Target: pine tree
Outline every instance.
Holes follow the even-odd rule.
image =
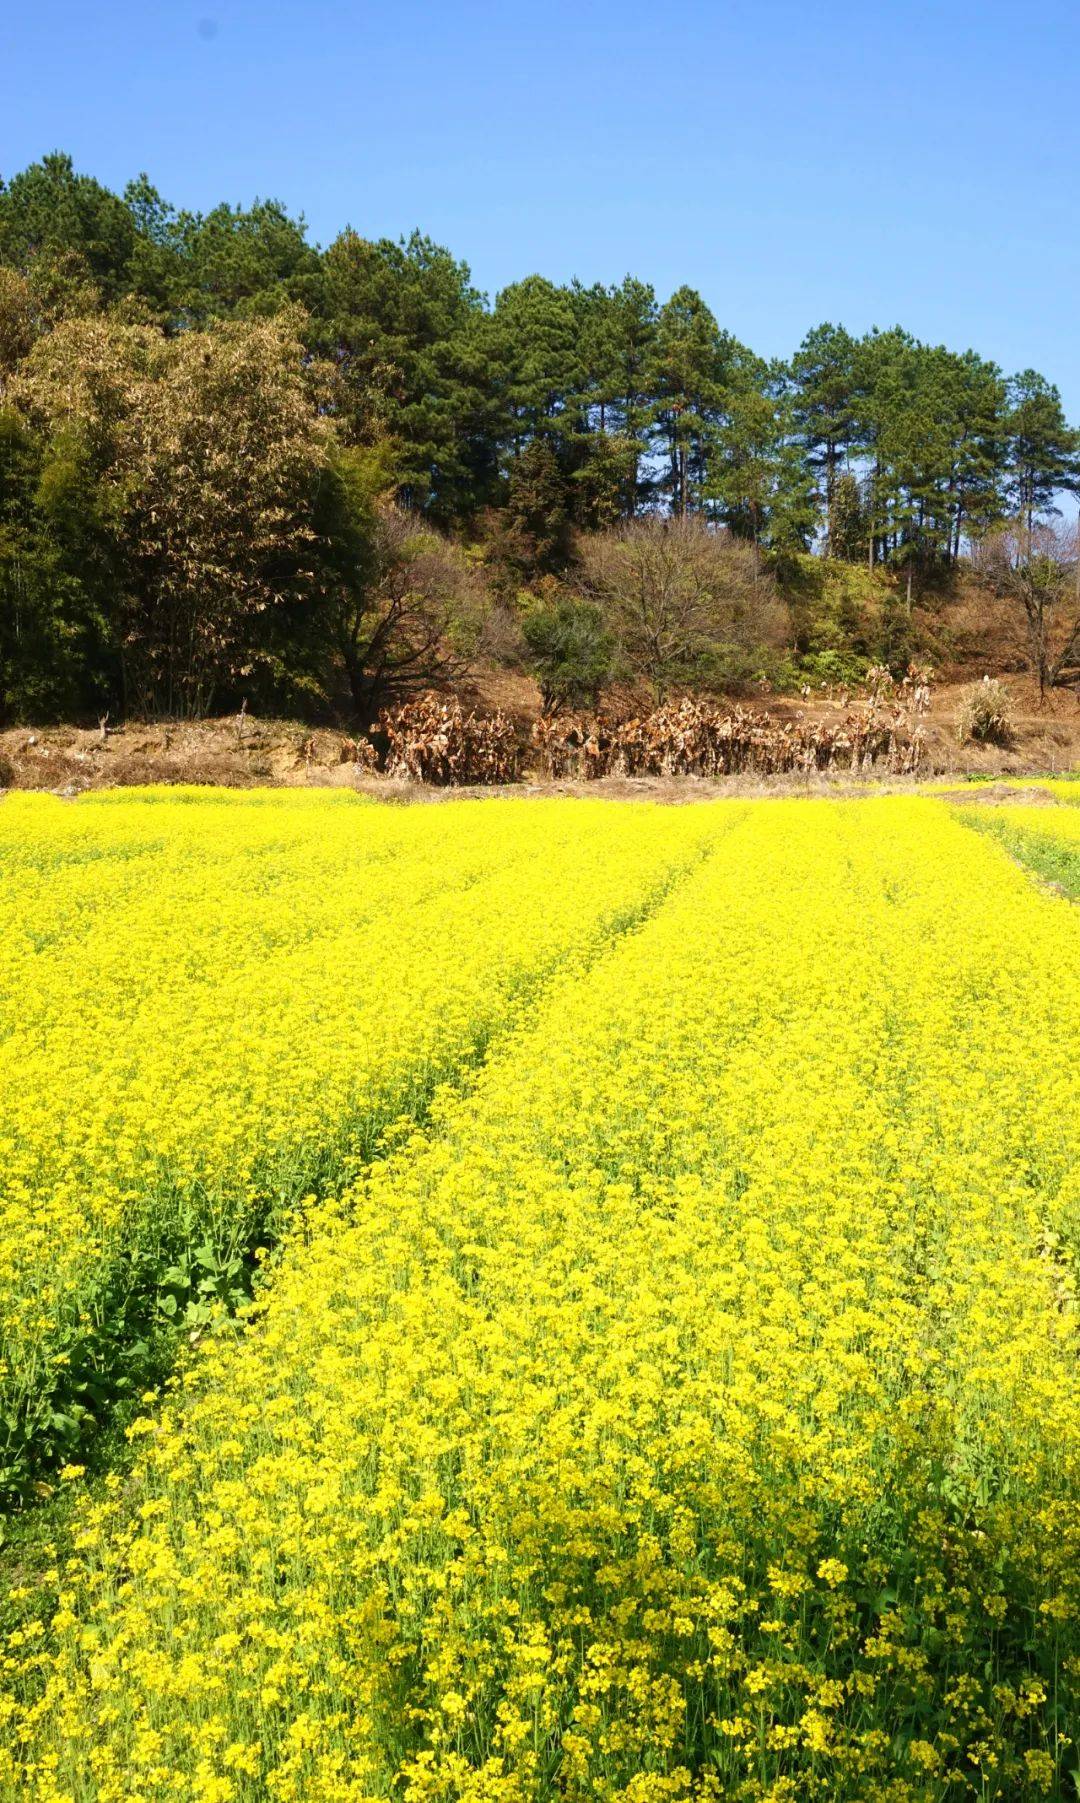
[[[660,308],[653,351],[652,385],[656,398],[656,419],[668,462],[668,477],[663,486],[672,513],[680,518],[697,509],[702,501],[729,343],[708,307],[694,290],[683,286]]]
[[[848,562],[859,562],[866,557],[867,524],[858,480],[850,470],[841,470],[836,477],[833,492],[832,527],[829,536],[829,555]]]
[[[511,530],[516,529],[517,541],[522,548],[522,574],[528,581],[538,575],[558,573],[566,566],[570,553],[571,522],[570,511],[570,488],[549,438],[540,436],[532,439],[511,465],[505,511]]]
[[[543,433],[556,442],[565,461],[571,461],[573,440],[584,427],[574,402],[583,390],[583,372],[574,299],[570,291],[534,275],[503,290],[497,297],[492,322],[491,340],[505,417],[503,432],[510,457],[520,454],[531,438]]]
[[[131,265],[137,237],[136,222],[122,200],[92,178],[75,173],[71,157],[56,151],[14,176],[6,187],[0,186],[0,261],[26,272],[34,260],[76,255],[90,280],[107,300],[115,300],[131,290]]]
[[[1030,368],[1011,378],[1008,384],[1008,411],[1005,423],[1005,492],[1010,505],[1030,540],[1037,513],[1056,512],[1055,497],[1061,491],[1080,492],[1080,435],[1067,426],[1058,389]]]
[[[652,389],[652,369],[658,310],[653,288],[628,275],[618,287],[577,289],[581,356],[584,382],[583,405],[590,426],[609,439],[618,435],[623,471],[618,498],[618,511],[624,518],[635,514],[639,498],[641,461],[647,450],[656,415],[656,404]],[[594,467],[610,468],[607,453],[594,445],[589,456]]]
[[[710,509],[736,536],[786,554],[806,549],[816,528],[813,491],[794,424],[791,383],[785,367],[779,363],[769,365],[732,341],[727,380],[721,391],[709,461],[706,494],[715,505]]]
[[[854,342],[844,329],[826,322],[809,332],[792,361],[791,371],[794,384],[793,417],[802,441],[808,471],[821,480],[827,551],[832,551],[834,494],[836,483],[855,434],[855,405],[856,383]]]
[[[346,399],[342,428],[347,439],[363,442],[375,430],[397,445],[401,499],[445,521],[475,508],[493,493],[496,475],[495,448],[498,409],[488,317],[467,267],[420,233],[403,242],[365,240],[351,230],[340,235],[323,255],[321,314],[311,325],[312,341],[340,373]]]

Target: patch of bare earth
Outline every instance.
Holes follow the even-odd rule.
[[[64,727],[36,729],[16,728],[0,733],[0,783],[13,787],[71,793],[101,787],[152,784],[205,784],[236,787],[287,786],[350,786],[356,765],[356,743],[345,734],[295,723],[234,716],[223,719],[153,725],[130,723],[106,731]]]
[[[1058,797],[1047,789],[1035,786],[1018,789],[1002,784],[989,783],[970,786],[950,791],[938,791],[938,798],[954,805],[1005,806],[1018,806],[1057,807],[1061,805]]]

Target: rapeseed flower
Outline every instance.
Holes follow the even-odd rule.
[[[1006,1799],[1068,1794],[1080,1704],[1080,1419],[1075,1264],[1080,1218],[1080,924],[1071,904],[1038,890],[1004,850],[930,799],[888,798],[695,809],[695,854],[661,904],[538,986],[469,1081],[441,1091],[427,1120],[295,1221],[235,1335],[205,1335],[145,1417],[126,1484],[86,1503],[87,1534],[47,1633],[9,1646],[0,1787],[41,1798],[217,1797],[525,1803]]]

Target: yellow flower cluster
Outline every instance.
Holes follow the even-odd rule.
[[[1080,843],[1080,808],[1017,803],[995,808],[978,807],[972,810],[982,822],[991,821],[996,817],[1012,828],[1021,832],[1045,835],[1074,846]],[[1061,784],[1062,789],[1071,788],[1075,791],[1074,799],[1080,803],[1080,786]]]
[[[294,792],[247,798],[184,790],[105,794],[72,804],[37,795],[10,795],[0,810],[0,1493],[23,1488],[35,1465],[71,1448],[120,1387],[139,1388],[141,1348],[163,1321],[203,1322],[217,1300],[242,1292],[248,1252],[272,1234],[301,1196],[341,1189],[393,1119],[421,1114],[437,1086],[477,1061],[546,975],[652,905],[715,829],[694,811],[462,802],[431,809],[380,808],[345,795]]]
[[[0,1789],[45,1799],[459,1803],[918,1802],[1065,1797],[1080,1759],[1080,1383],[1075,1259],[1080,1237],[1080,917],[937,801],[905,798],[694,809],[710,839],[707,854],[647,920],[548,988],[462,1093],[440,1095],[428,1121],[293,1232],[237,1337],[209,1336],[140,1428],[135,1469],[109,1497],[88,1499],[50,1633],[14,1637],[0,1729]],[[530,804],[490,811],[509,837],[525,833]],[[587,816],[545,812],[543,833],[583,832]],[[553,894],[566,877],[545,852],[539,875]]]
[[[1070,776],[1060,777],[1015,778],[1006,779],[1008,786],[1021,790],[1032,787],[1049,791],[1060,801],[1080,805],[1080,771]]]
[[[997,838],[1015,858],[1030,868],[1036,876],[1074,898],[1080,898],[1080,806],[1010,805],[992,807],[966,806],[957,812],[967,823]],[[1076,802],[1080,802],[1080,785],[1063,783],[1058,786],[1063,790],[1072,788]]]

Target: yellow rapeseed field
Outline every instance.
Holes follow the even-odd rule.
[[[1020,789],[1034,787],[1047,790],[1055,795],[1059,801],[1080,804],[1080,772],[1066,777],[1017,778],[1007,779],[1008,786]]]
[[[148,1337],[172,1317],[197,1326],[214,1300],[242,1283],[245,1252],[303,1195],[342,1187],[387,1123],[424,1107],[434,1088],[480,1054],[548,970],[595,945],[657,896],[698,854],[708,828],[702,815],[584,803],[523,809],[469,801],[421,811],[298,792],[244,798],[206,791],[89,796],[74,806],[45,796],[11,795],[0,809],[0,1486],[18,1491],[41,1458],[72,1443],[118,1389],[138,1381]]]
[[[1069,895],[1080,898],[1080,807],[1021,804],[1000,806],[964,806],[963,815],[968,823],[995,837],[1017,858],[1038,876]],[[1080,801],[1080,789],[1072,785],[1077,791],[1075,799]],[[1061,784],[1063,790],[1071,785]]]
[[[12,954],[26,1001],[23,1084],[4,1130],[16,1148],[42,1134],[41,1185],[24,1179],[4,1233],[29,1232],[34,1266],[7,1279],[20,1350],[46,1372],[67,1292],[104,1298],[129,1241],[150,1250],[174,1206],[247,1218],[281,1167],[283,1239],[238,1327],[215,1315],[131,1428],[129,1465],[81,1496],[50,1622],[17,1628],[2,1654],[0,1794],[48,1799],[450,1803],[939,1802],[1075,1797],[1080,1735],[1080,915],[958,809],[928,798],[647,807],[501,801],[398,812],[344,803],[107,803],[0,810],[4,849],[25,868],[3,905],[43,942]],[[381,1148],[354,1128],[342,1152],[333,1123],[404,1115],[420,1070],[426,1102]],[[35,1341],[21,1311],[51,1258],[58,1273]],[[340,1175],[296,1206],[315,1148],[328,1144]],[[432,1049],[430,1011],[442,1005],[455,1025]],[[179,1174],[150,1182],[163,1143]]]

